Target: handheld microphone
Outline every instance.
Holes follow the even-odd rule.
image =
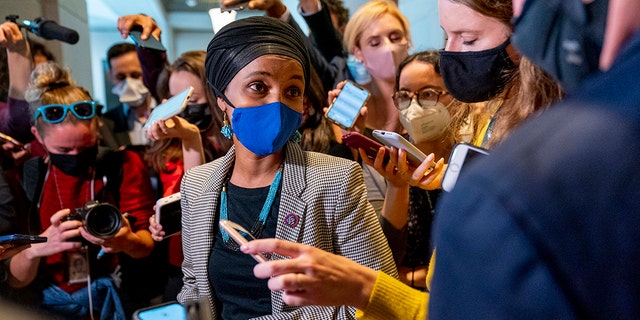
[[[22,20],[22,23],[15,20],[19,17],[12,15],[7,17],[7,20],[14,22],[20,27],[36,35],[48,40],[59,40],[70,44],[74,44],[78,42],[79,36],[75,30],[61,26],[53,20],[47,20],[43,17],[36,18],[32,21],[28,20]]]

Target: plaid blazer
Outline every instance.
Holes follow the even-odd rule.
[[[276,238],[307,244],[348,258],[362,264],[397,277],[397,270],[390,250],[373,207],[368,201],[361,168],[356,162],[313,152],[303,152],[297,144],[288,141],[286,148]],[[193,168],[183,176],[181,188],[182,206],[182,232],[184,285],[177,299],[183,304],[194,300],[207,299],[216,319],[215,299],[208,276],[208,263],[217,230],[219,196],[225,178],[235,158],[235,148],[231,149],[225,156],[207,164]],[[283,304],[281,291],[271,293],[272,315],[267,315],[259,319],[354,319],[355,307],[321,307],[317,306],[295,307]],[[295,228],[284,223],[285,217],[292,212],[300,218]],[[275,254],[270,259],[283,259]]]

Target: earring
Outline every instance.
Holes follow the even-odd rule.
[[[232,134],[233,132],[231,127],[228,121],[226,113],[223,113],[223,125],[221,129],[221,131],[222,135],[228,139],[230,139],[232,138]]]

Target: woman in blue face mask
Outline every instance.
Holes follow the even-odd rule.
[[[209,43],[206,61],[207,81],[225,118],[221,134],[235,143],[224,157],[189,170],[183,178],[181,189],[184,286],[177,299],[182,303],[199,299],[208,303],[215,318],[250,318],[273,314],[282,319],[298,319],[353,318],[355,309],[348,307],[292,307],[284,305],[289,296],[312,289],[301,286],[290,292],[270,292],[266,279],[256,279],[252,273],[256,263],[252,257],[241,252],[239,246],[226,231],[218,227],[219,220],[229,220],[246,229],[240,233],[247,238],[278,238],[307,244],[340,254],[372,268],[397,276],[392,256],[372,206],[367,200],[361,169],[356,162],[311,152],[303,152],[296,142],[303,111],[303,98],[309,82],[309,58],[301,38],[293,28],[276,19],[264,17],[251,17],[233,22],[220,30]],[[270,260],[281,260],[283,256],[264,254]],[[301,273],[296,276],[301,283],[308,275]]]

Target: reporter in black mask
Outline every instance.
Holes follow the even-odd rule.
[[[533,65],[525,58],[520,56],[511,43],[510,38],[512,31],[512,7],[511,0],[438,0],[441,25],[447,35],[447,41],[444,50],[440,52],[440,68],[447,90],[458,100],[470,103],[484,103],[482,120],[473,126],[480,128],[474,134],[474,144],[489,148],[495,146],[507,136],[509,132],[531,114],[546,107],[563,96],[561,88],[551,76],[538,67]]]
[[[148,220],[152,213],[153,202],[150,181],[143,163],[137,154],[131,151],[113,152],[98,157],[99,127],[97,104],[84,88],[76,86],[66,69],[54,63],[45,63],[37,66],[31,76],[31,82],[25,96],[30,105],[34,124],[31,131],[48,153],[48,163],[39,157],[26,161],[22,183],[30,205],[29,218],[31,233],[48,237],[48,242],[35,244],[13,257],[10,264],[11,272],[7,283],[14,288],[27,287],[41,297],[34,305],[56,314],[71,318],[87,318],[92,314],[100,314],[100,318],[124,319],[125,315],[111,273],[115,267],[115,254],[119,255],[118,260],[147,257],[154,248],[154,243],[148,230]],[[91,200],[108,203],[129,214],[129,218],[114,226],[117,233],[106,236],[90,232],[84,222],[68,217]],[[87,290],[93,294],[92,304],[87,297]]]

